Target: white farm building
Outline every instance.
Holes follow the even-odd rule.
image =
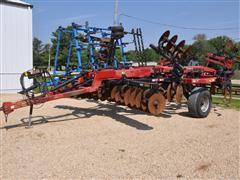
[[[32,49],[32,5],[18,0],[0,0],[0,64],[0,89],[1,93],[15,93],[21,89],[20,85],[19,80],[21,73],[32,68],[33,64]]]

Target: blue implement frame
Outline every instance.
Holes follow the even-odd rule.
[[[107,59],[103,64],[99,64],[95,59],[94,53],[94,49],[97,47],[101,47],[101,43],[97,40],[94,38],[97,38],[90,35],[93,34],[100,34],[101,38],[110,38],[111,34],[111,28],[104,28],[90,27],[86,21],[85,25],[80,25],[73,23],[72,22],[72,26],[68,29],[63,28],[60,26],[57,31],[58,35],[56,51],[54,64],[53,75],[56,76],[57,74],[57,68],[59,59],[58,58],[61,44],[62,34],[62,33],[66,33],[70,34],[70,37],[68,53],[66,63],[66,70],[64,74],[67,75],[71,73],[72,72],[81,72],[82,69],[86,67],[86,68],[97,69],[103,66],[104,68],[108,68],[109,66],[113,66],[114,68],[118,68],[118,63],[115,55],[114,57],[112,65],[108,64]],[[126,68],[127,64],[127,60],[124,48],[125,48],[126,44],[123,43],[123,39],[118,39],[116,42],[116,47],[120,47],[123,64]],[[77,62],[77,68],[73,70],[70,69],[70,63],[72,55],[73,48],[74,46],[76,50]],[[83,67],[82,60],[82,51],[85,47],[87,50],[88,60],[87,64]],[[86,42],[79,41],[79,32],[83,34],[85,34]]]

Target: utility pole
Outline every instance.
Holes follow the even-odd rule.
[[[117,23],[118,13],[118,0],[115,0],[114,9],[114,18],[113,25],[116,26],[118,22]]]
[[[51,44],[49,44],[49,53],[48,66],[48,71],[52,70],[51,69]]]

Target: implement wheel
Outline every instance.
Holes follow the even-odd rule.
[[[163,47],[162,46],[166,41],[167,43],[168,38],[170,34],[170,33],[169,29],[168,31],[164,32],[160,38],[158,44],[159,47]]]
[[[182,85],[177,85],[176,92],[176,103],[180,104],[182,99],[183,93],[183,89]]]
[[[165,48],[164,49],[166,52],[171,51],[169,50],[174,49],[173,47],[177,46],[175,44],[177,40],[178,36],[176,35],[174,35],[168,42]]]
[[[120,103],[123,104],[124,104],[124,95],[128,88],[128,85],[124,85],[120,87]]]
[[[170,85],[169,83],[167,90],[167,98],[168,102],[171,102],[173,98],[174,94],[174,90],[171,83]]]
[[[134,107],[138,106],[137,105],[137,97],[138,93],[142,90],[140,88],[136,88],[136,92],[133,100]]]
[[[118,104],[119,103],[121,99],[120,92],[120,87],[118,87],[115,95],[115,100]]]
[[[102,101],[106,100],[105,99],[102,94],[102,89],[100,87],[97,92],[97,96],[99,100],[100,99]]]
[[[141,102],[141,109],[145,112],[149,111],[148,110],[148,108],[147,104],[148,94],[150,93],[150,89],[146,89],[148,90],[144,90],[142,95]]]
[[[114,100],[115,100],[115,97],[118,90],[118,86],[114,86],[114,87],[111,91],[111,99]]]
[[[130,101],[130,95],[132,91],[132,90],[131,86],[130,88],[128,88],[126,92],[124,94],[124,103],[127,107],[129,105]]]
[[[202,118],[207,117],[211,109],[211,105],[212,101],[210,92],[207,89],[203,88],[195,88],[190,96],[188,100],[188,109],[190,114],[194,117],[198,118]]]
[[[141,107],[141,103],[143,92],[142,88],[141,90],[140,88],[136,96],[135,100],[135,104],[136,108],[140,109],[139,108]]]
[[[155,93],[149,98],[148,103],[148,109],[151,114],[155,115],[159,115],[164,109],[166,102],[166,101],[163,95],[159,93]]]
[[[141,104],[141,109],[145,112],[149,111],[148,110],[147,102],[142,101]]]
[[[130,107],[134,107],[135,105],[135,98],[138,91],[138,89],[137,88],[133,88],[133,90],[130,95]]]

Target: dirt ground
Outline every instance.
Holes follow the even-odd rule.
[[[193,119],[188,116],[186,104],[179,111],[174,104],[168,105],[162,115],[157,117],[108,102],[95,102],[91,100],[63,99],[46,103],[42,107],[38,106],[34,110],[34,127],[26,130],[23,123],[28,115],[28,108],[19,109],[9,115],[7,124],[5,123],[3,114],[1,113],[0,129],[1,137],[1,156],[0,179],[29,179],[90,178],[115,178],[139,178],[143,179],[168,178],[174,179],[179,178],[239,178],[239,132],[240,112],[233,110],[214,107],[208,117],[204,119]],[[2,95],[2,101],[11,101],[16,99],[17,95]]]
[[[233,85],[234,84],[238,84],[239,85],[240,84],[240,80],[232,80]]]

